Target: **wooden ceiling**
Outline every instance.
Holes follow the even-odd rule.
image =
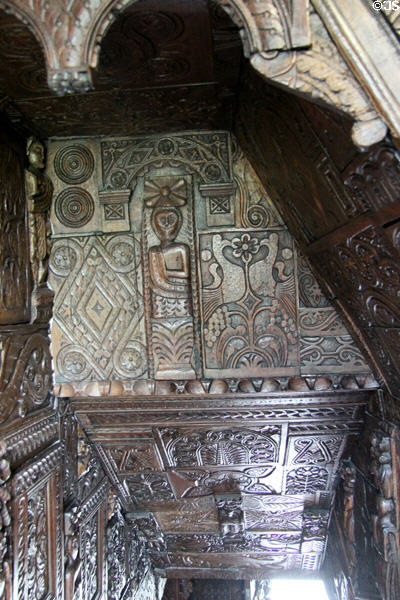
[[[38,42],[20,21],[0,12],[0,108],[17,129],[38,134],[41,138],[95,135],[132,135],[187,130],[236,129],[249,156],[291,230],[325,283],[325,290],[362,342],[371,348],[369,359],[393,393],[397,395],[400,367],[398,360],[398,288],[392,282],[398,280],[398,164],[393,147],[385,143],[362,155],[349,142],[351,122],[275,90],[255,78],[241,78],[242,44],[236,27],[212,2],[175,0],[167,2],[148,0],[135,3],[113,23],[102,43],[99,66],[94,78],[94,91],[81,95],[58,97],[47,86],[43,55]],[[245,416],[257,402],[252,392],[237,400],[226,392],[216,399],[204,393],[202,418],[193,418],[200,399],[169,391],[168,408],[174,417],[160,429],[160,415],[166,411],[164,399],[153,397],[154,421],[143,397],[120,401],[118,415],[114,415],[114,431],[110,425],[117,404],[114,400],[80,399],[74,404],[115,484],[134,500],[128,517],[147,534],[154,564],[176,578],[210,576],[226,577],[259,576],[272,567],[318,569],[323,552],[333,480],[339,463],[339,453],[327,458],[319,452],[329,438],[322,432],[334,430],[341,440],[361,426],[361,417],[351,392],[332,393],[324,406],[328,391],[312,399],[303,391],[282,393],[277,406],[271,407],[271,394],[261,394],[258,403],[267,416],[261,426],[257,415],[251,428]],[[278,449],[278,455],[255,464],[234,458],[219,474],[213,461],[201,464],[193,457],[186,465],[166,450],[168,444],[189,443],[195,435],[198,443],[207,446],[207,436],[215,435],[224,446],[227,419],[231,427],[228,438],[265,435],[271,419],[279,422],[276,431],[267,431]],[[253,494],[252,504],[261,506],[270,493],[263,495],[261,466],[275,470],[278,482],[272,499],[259,510],[249,502],[246,486],[259,485],[262,492]],[[306,432],[315,448],[289,479],[299,458],[295,452]],[[340,398],[355,413],[340,420],[334,410]],[[289,401],[316,405],[297,416],[288,405]],[[134,457],[145,448],[154,462],[142,468]],[[312,409],[325,412],[318,430],[309,424]],[[240,81],[245,82],[238,120],[235,116]],[[211,411],[219,401],[226,415],[218,422]],[[284,528],[294,514],[298,516],[291,531]],[[324,468],[329,475],[321,489],[321,473]],[[281,519],[278,527],[272,517],[279,510]],[[363,406],[369,393],[360,392]]]
[[[157,0],[142,0],[125,10],[111,26],[102,43],[99,66],[94,76],[94,91],[81,95],[58,97],[47,86],[43,54],[39,44],[31,32],[15,18],[0,11],[0,107],[15,125],[24,126],[43,138],[54,136],[125,134],[193,129],[232,128],[242,56],[242,46],[238,31],[224,12],[211,2],[204,0],[172,0],[166,4]]]

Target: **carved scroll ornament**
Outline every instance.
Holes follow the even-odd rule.
[[[1,334],[0,339],[3,360],[0,373],[2,384],[0,388],[0,422],[3,422],[13,416],[23,417],[37,406],[43,407],[50,399],[51,375],[51,361],[48,338],[43,335],[44,332],[38,332],[30,336],[14,334],[13,335]]]

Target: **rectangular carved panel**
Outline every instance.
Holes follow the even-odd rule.
[[[106,496],[108,488],[108,482],[105,479],[85,501],[80,507],[79,550],[82,563],[82,598],[89,600],[99,600],[104,597],[106,576],[105,551],[105,530],[106,508]]]
[[[29,249],[29,237],[26,218],[23,164],[23,150],[19,152],[8,143],[0,143],[0,262],[0,324],[16,323],[29,321],[30,313],[30,272]]]
[[[206,376],[255,376],[277,374],[294,374],[299,373],[296,295],[296,288],[294,274],[293,243],[287,231],[245,231],[199,234],[199,253],[200,257],[203,357]]]
[[[20,600],[41,600],[45,598],[57,598],[61,600],[63,594],[62,571],[62,494],[61,489],[62,447],[58,445],[40,456],[34,463],[24,468],[15,475],[12,482],[13,498],[12,506],[13,520],[13,598]]]
[[[146,377],[147,371],[144,332],[143,304],[141,295],[140,252],[137,239],[131,234],[77,238],[59,239],[54,243],[51,265],[51,283],[56,292],[52,338],[53,353],[56,357],[55,381],[70,381]]]

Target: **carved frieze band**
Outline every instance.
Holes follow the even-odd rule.
[[[19,464],[28,457],[33,455],[52,442],[58,440],[59,430],[59,419],[57,415],[53,413],[36,419],[25,426],[20,426],[17,431],[6,436],[7,446],[7,453],[8,459],[12,465]]]

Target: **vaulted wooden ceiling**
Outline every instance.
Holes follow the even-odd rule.
[[[102,43],[99,67],[94,76],[94,91],[85,94],[59,97],[47,88],[42,51],[30,31],[13,17],[0,12],[0,107],[10,121],[23,133],[34,132],[42,138],[94,135],[132,135],[190,130],[233,129],[293,235],[311,261],[326,294],[339,311],[361,346],[381,383],[397,396],[400,366],[397,350],[400,320],[398,307],[399,255],[398,205],[400,192],[398,160],[389,139],[362,154],[350,142],[351,119],[266,85],[243,61],[241,40],[236,26],[211,2],[174,0],[167,5],[156,0],[143,0],[126,9],[110,28]],[[198,464],[188,464],[195,471],[180,477],[178,465],[165,451],[164,433],[152,432],[158,423],[150,418],[143,396],[118,401],[120,434],[130,415],[132,429],[139,417],[143,424],[136,430],[140,448],[156,435],[158,442],[152,445],[154,460],[166,483],[158,497],[141,496],[130,516],[132,521],[145,520],[149,538],[163,526],[170,545],[176,577],[183,576],[188,565],[179,553],[185,542],[188,555],[219,547],[221,554],[247,552],[252,543],[252,526],[263,513],[235,496],[234,476],[215,491],[229,496],[209,503],[201,494]],[[129,468],[129,457],[111,444],[113,433],[102,420],[96,400],[86,398],[84,392],[75,405],[91,437],[104,447],[104,460],[114,461],[115,483],[140,495],[138,489],[152,489],[152,478],[139,467]],[[325,533],[328,503],[324,497],[295,499],[289,493],[281,502],[289,505],[288,516],[307,508],[305,520],[297,519],[291,540],[287,535],[285,559],[303,545],[311,548],[313,540],[308,524],[314,516]],[[197,421],[190,418],[200,399],[187,392],[183,402],[178,388],[168,392],[172,399],[169,409],[182,419],[182,408],[188,409],[187,423],[207,436],[207,416],[218,402],[231,403],[226,415],[249,411],[258,398],[254,388],[247,398],[219,398],[215,402],[206,391],[203,415]],[[230,519],[240,531],[246,523],[247,538],[234,542],[219,537],[224,525],[224,504],[232,503]],[[273,517],[261,527],[260,548],[272,547],[283,529],[272,530]],[[191,486],[198,489],[196,509],[206,524],[203,530],[190,515],[192,500],[181,500]],[[288,409],[280,424],[281,430],[305,426],[306,417],[293,416]],[[177,507],[184,514],[191,538],[184,540],[185,532],[171,529]],[[339,401],[332,395],[312,400],[320,410]],[[238,570],[250,563],[256,572],[258,556],[230,562]],[[153,553],[161,568],[167,563],[156,537]],[[174,439],[188,439],[188,432],[175,427],[167,433]],[[309,390],[304,389],[286,393],[285,399],[307,398]],[[272,465],[286,475],[289,469],[282,456]],[[222,577],[226,559],[217,556],[213,561]],[[159,412],[166,409],[161,393],[153,407]],[[392,398],[387,395],[387,410],[397,413]],[[360,426],[358,404],[354,409],[355,429]],[[351,398],[340,392],[339,397],[352,408]],[[191,564],[195,570],[201,559],[195,555]],[[345,427],[349,419],[348,412],[338,425]],[[104,407],[111,413],[117,405],[112,402]],[[166,488],[174,490],[168,498],[163,497]],[[355,377],[347,386],[357,388]],[[369,394],[361,392],[363,402]],[[223,437],[223,425],[217,433]]]

